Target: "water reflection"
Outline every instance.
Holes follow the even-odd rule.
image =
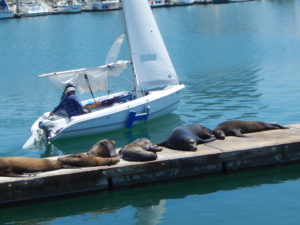
[[[184,115],[186,122],[190,122],[195,121],[195,122],[207,124],[213,127],[218,123],[218,121],[229,119],[238,119],[245,118],[249,119],[257,117],[257,105],[259,105],[259,101],[261,94],[256,85],[262,80],[259,76],[260,69],[256,66],[249,68],[239,68],[228,70],[211,71],[204,74],[190,74],[191,80],[187,83],[187,87],[184,94],[182,107],[180,109],[180,114]]]
[[[237,4],[219,5],[198,6],[189,8],[189,13],[179,15],[176,20],[169,20],[169,24],[162,24],[169,27],[168,32],[182,32],[182,35],[176,36],[176,39],[168,38],[167,42],[176,47],[176,51],[171,52],[177,71],[186,87],[178,113],[181,116],[184,123],[196,123],[213,128],[218,123],[224,120],[231,119],[252,119],[257,117],[257,113],[260,108],[267,107],[260,100],[262,93],[258,88],[258,84],[264,78],[261,73],[264,61],[262,49],[257,47],[261,42],[259,34],[261,21],[256,23],[254,22],[253,13],[241,5]],[[166,21],[168,16],[167,11],[166,14],[161,14],[160,19]],[[243,16],[236,20],[238,11]]]
[[[141,207],[137,207],[136,210],[135,216],[134,216],[136,220],[136,225],[155,225],[159,223],[166,209],[165,207],[166,203],[166,200],[159,200],[158,204],[156,205],[147,206]]]
[[[179,115],[173,114],[169,114],[163,117],[144,123],[143,121],[135,126],[131,129],[124,129],[101,134],[69,139],[58,141],[53,142],[53,145],[49,145],[45,146],[41,145],[34,147],[39,151],[43,152],[43,157],[65,154],[75,153],[88,151],[96,142],[102,139],[111,139],[116,141],[117,147],[121,147],[136,139],[144,137],[149,139],[156,143],[160,142],[166,138],[171,130],[175,127],[183,124],[183,123]]]
[[[114,219],[124,219],[124,224],[158,224],[161,219],[163,219],[166,212],[173,205],[167,204],[169,200],[180,199],[183,204],[186,198],[191,195],[196,196],[217,193],[221,191],[239,191],[244,188],[252,187],[253,188],[269,184],[280,184],[287,181],[300,179],[300,165],[292,165],[288,166],[280,167],[223,175],[206,178],[201,178],[177,182],[161,184],[155,184],[145,187],[125,189],[112,192],[106,192],[99,194],[92,194],[87,196],[68,198],[61,198],[52,201],[35,203],[23,206],[0,209],[0,224],[30,224],[35,223],[44,224],[48,224],[67,221],[69,217],[77,216],[77,221],[82,222],[89,219],[95,220],[104,224],[112,223]],[[110,218],[107,223],[107,217]],[[16,213],[18,216],[16,220]]]

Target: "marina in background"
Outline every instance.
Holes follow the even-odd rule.
[[[54,0],[10,0],[6,2],[6,0],[0,0],[0,19],[9,18],[13,18],[27,16],[38,16],[53,15],[65,13],[75,13],[86,12],[103,11],[116,10],[120,9],[122,4],[120,0]],[[250,1],[254,0],[148,0],[150,7],[160,7],[183,6],[195,4],[211,4],[228,3]]]

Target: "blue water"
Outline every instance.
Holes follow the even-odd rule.
[[[138,126],[131,130],[126,130],[72,140],[62,141],[46,147],[41,145],[28,150],[22,150],[21,147],[30,135],[30,127],[37,117],[56,106],[62,93],[45,79],[36,77],[42,73],[103,65],[107,53],[114,40],[123,30],[121,12],[89,13],[3,20],[0,21],[0,147],[0,157],[9,156],[18,156],[43,157],[85,151],[100,138],[110,138],[116,140],[119,147],[138,137],[147,137],[155,142],[162,141],[175,126],[194,123],[214,128],[218,123],[228,119],[258,120],[283,124],[299,123],[300,117],[300,0],[264,0],[230,4],[204,5],[194,5],[185,7],[157,8],[153,10],[170,55],[181,80],[186,86],[181,104],[177,110],[167,116]],[[222,224],[295,224],[299,221],[298,210],[300,165],[286,167],[171,183],[150,186],[69,199],[62,199],[45,203],[40,203],[0,210],[0,222],[12,224],[109,224],[115,223],[132,224]],[[130,85],[127,74],[126,79],[120,78],[111,81],[112,90],[118,90],[120,84],[125,86]],[[127,48],[123,47],[120,58],[128,59]]]

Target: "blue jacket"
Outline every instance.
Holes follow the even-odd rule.
[[[73,116],[75,116],[79,115],[84,114],[84,109],[80,101],[79,101],[77,96],[72,94],[73,95],[68,95],[64,96],[64,97],[60,103],[52,112],[53,113],[54,113],[60,110],[64,109],[66,112],[69,118]]]

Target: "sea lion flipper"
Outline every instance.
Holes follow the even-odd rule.
[[[232,132],[233,132],[235,136],[240,137],[249,137],[241,133],[241,132],[240,128],[239,130],[232,130]]]
[[[285,127],[276,123],[271,123],[271,126],[275,128],[276,129],[288,129],[288,127]]]
[[[11,169],[7,169],[3,171],[0,171],[0,176],[11,177],[28,177],[28,175],[24,175],[21,173],[16,172]]]
[[[204,139],[198,137],[197,140],[197,144],[206,143],[216,140],[216,137],[213,135],[208,138]]]
[[[166,141],[164,141],[162,142],[157,144],[157,146],[168,147],[166,145]]]

